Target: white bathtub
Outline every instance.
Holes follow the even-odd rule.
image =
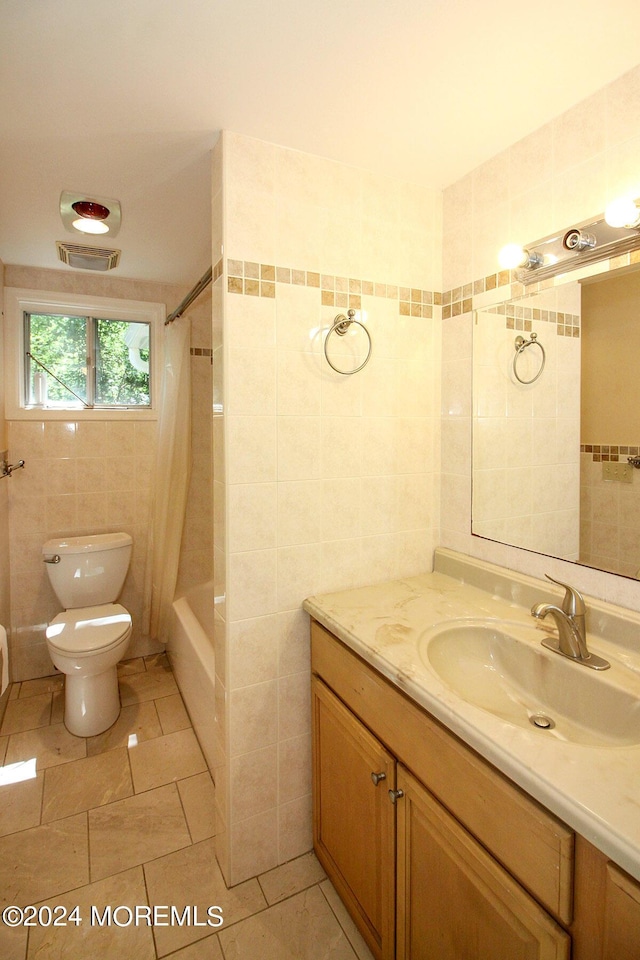
[[[173,672],[210,770],[213,774],[214,765],[215,659],[214,632],[214,589],[212,581],[193,588],[173,603],[173,618],[170,641],[167,645],[167,651]]]

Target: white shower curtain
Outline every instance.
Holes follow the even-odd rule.
[[[159,422],[155,479],[156,483],[150,541],[150,557],[147,566],[147,592],[149,611],[149,635],[163,643],[168,642],[171,619],[171,610],[177,579],[182,535],[190,476],[191,450],[190,323],[184,318],[165,326],[165,361]]]

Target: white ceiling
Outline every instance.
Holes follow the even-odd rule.
[[[57,208],[62,189],[121,199],[122,230],[112,243],[123,250],[121,265],[111,275],[193,284],[209,265],[209,154],[220,130],[227,129],[380,172],[441,188],[633,67],[639,59],[640,5],[637,0],[542,0],[520,6],[509,0],[154,0],[0,0],[0,257],[5,263],[69,269],[57,261],[55,240],[74,240],[63,228]]]

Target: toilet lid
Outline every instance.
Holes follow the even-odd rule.
[[[72,654],[78,654],[102,651],[116,644],[131,631],[131,616],[123,606],[114,603],[68,610],[56,616],[47,627],[46,632],[47,641],[58,650]]]

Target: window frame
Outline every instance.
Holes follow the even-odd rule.
[[[165,304],[83,295],[37,291],[5,287],[5,330],[4,357],[6,418],[22,420],[116,420],[120,419],[157,420],[160,400],[161,374],[163,364],[162,333],[166,311]],[[90,316],[114,320],[148,323],[150,332],[150,406],[112,407],[91,407],[77,406],[46,408],[27,405],[25,401],[26,370],[25,365],[25,313],[52,314],[83,317]]]

